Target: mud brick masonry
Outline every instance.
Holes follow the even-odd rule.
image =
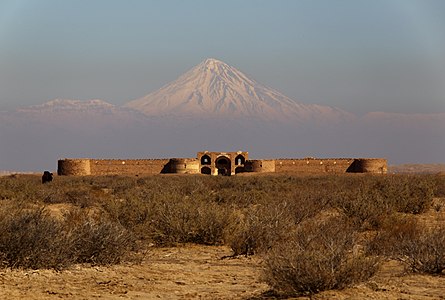
[[[242,151],[234,152],[214,152],[204,151],[197,153],[197,158],[146,159],[71,159],[67,158],[58,160],[58,175],[135,175],[139,176],[170,173],[175,174],[197,174],[220,175],[233,175],[246,172],[257,173],[279,173],[302,174],[319,174],[362,173],[387,174],[387,160],[380,158],[299,158],[293,159],[289,158],[250,160],[247,152]]]

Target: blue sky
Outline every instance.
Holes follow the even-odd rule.
[[[324,0],[301,0],[255,1],[251,0],[201,1],[161,0],[157,1],[53,0],[2,0],[0,4],[0,109],[10,109],[20,106],[42,103],[55,98],[86,99],[97,98],[116,104],[121,104],[152,92],[208,57],[218,58],[237,68],[258,81],[276,89],[297,101],[335,106],[359,114],[374,111],[413,113],[445,112],[445,1],[439,0]]]

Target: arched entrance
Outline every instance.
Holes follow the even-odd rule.
[[[201,170],[201,174],[211,175],[211,168],[207,167],[202,167]]]
[[[224,156],[220,156],[222,157],[218,157],[215,162],[215,165],[218,171],[218,175],[224,175],[228,176],[231,175],[231,163],[230,159]]]

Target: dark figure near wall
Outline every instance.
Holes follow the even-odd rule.
[[[44,172],[42,176],[42,184],[44,184],[48,182],[51,182],[53,179],[53,173],[52,173],[48,171],[44,171]]]

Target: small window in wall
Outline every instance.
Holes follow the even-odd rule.
[[[211,164],[211,160],[210,156],[207,155],[203,155],[201,158],[201,165],[209,165]]]
[[[235,165],[243,165],[245,163],[245,159],[243,155],[239,154],[241,155],[236,156],[235,161]]]

